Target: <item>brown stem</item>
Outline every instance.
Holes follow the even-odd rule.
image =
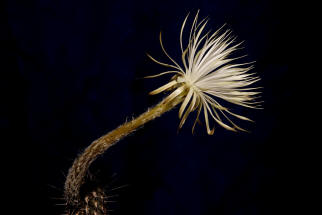
[[[100,155],[104,153],[107,149],[118,141],[146,123],[147,122],[156,118],[160,116],[164,113],[170,110],[178,104],[183,101],[183,95],[181,95],[168,102],[167,103],[166,99],[162,101],[153,108],[149,109],[138,117],[129,122],[127,122],[110,132],[96,140],[89,146],[85,150],[85,151],[76,158],[71,168],[69,169],[65,184],[65,189],[64,193],[66,202],[69,206],[75,206],[77,207],[80,203],[80,189],[84,182],[87,171],[92,162]]]

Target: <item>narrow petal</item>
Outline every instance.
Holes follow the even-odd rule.
[[[228,130],[235,131],[236,131],[235,129],[227,125],[220,120],[215,117],[212,112],[212,111],[207,103],[208,102],[204,102],[204,107],[205,105],[207,109],[214,120],[221,126]]]
[[[182,127],[186,120],[189,114],[193,111],[195,104],[196,99],[196,95],[194,92],[193,96],[192,101],[191,101],[189,106],[185,113],[184,114],[181,120],[179,126],[179,130]]]
[[[152,78],[159,77],[163,75],[172,73],[183,74],[177,71],[166,71],[168,72],[163,72],[158,74],[149,76],[145,76],[144,78]]]
[[[149,95],[154,95],[162,92],[170,88],[176,84],[178,83],[176,81],[172,81],[158,88],[157,89],[150,92]]]
[[[231,115],[235,116],[235,117],[240,119],[243,120],[247,121],[254,122],[254,121],[246,117],[233,113],[227,110],[225,111]]]
[[[178,88],[174,91],[162,101],[165,103],[167,103],[171,101],[182,93],[184,92],[185,88],[186,87],[182,86]]]
[[[181,118],[183,113],[185,109],[193,94],[193,90],[194,89],[190,88],[188,93],[181,106],[179,110],[179,118]]]
[[[201,114],[202,105],[197,106],[199,107],[197,113],[197,115],[192,128],[192,132],[193,134],[196,124],[199,120],[200,112]]]
[[[179,67],[164,63],[161,62],[153,58],[151,55],[147,54],[147,55],[150,59],[156,63],[161,65],[164,66],[174,68],[180,70],[181,70]]]
[[[184,21],[181,28],[180,35],[180,45],[182,53],[185,52],[183,50],[182,39],[182,35],[185,25],[190,13],[188,13],[185,19],[184,20]]]
[[[203,102],[204,116],[206,124],[207,131],[208,135],[213,135],[214,132],[214,128],[210,130],[209,124],[208,111],[206,106],[207,104]]]
[[[180,71],[184,72],[177,62],[172,59],[166,51],[163,45],[162,38],[162,33],[160,32],[159,38],[161,47],[163,51],[166,55],[177,67]]]

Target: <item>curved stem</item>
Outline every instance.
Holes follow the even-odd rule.
[[[164,113],[170,110],[183,101],[184,93],[175,98],[169,102],[165,99],[155,106],[131,121],[127,122],[110,132],[96,140],[84,150],[84,152],[77,157],[74,162],[71,168],[69,169],[65,184],[64,195],[68,205],[76,206],[80,204],[79,199],[80,189],[84,182],[87,171],[92,162],[100,155],[104,153],[108,148],[116,143],[124,137],[131,133],[149,121],[154,119],[160,116]]]

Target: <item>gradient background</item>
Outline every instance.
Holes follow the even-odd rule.
[[[241,40],[245,40],[244,48],[239,54],[248,54],[246,61],[256,61],[254,70],[262,79],[259,83],[263,88],[264,110],[248,110],[231,105],[237,112],[253,118],[257,123],[238,122],[252,133],[233,133],[218,127],[213,136],[208,136],[204,126],[198,126],[195,135],[190,134],[194,117],[189,118],[181,131],[177,134],[178,118],[176,109],[150,123],[112,148],[92,166],[92,170],[108,188],[115,201],[111,206],[114,214],[167,215],[209,215],[222,214],[229,215],[289,214],[289,210],[299,207],[293,202],[299,189],[298,184],[297,145],[288,138],[297,131],[292,109],[295,85],[291,77],[297,74],[289,69],[290,19],[291,7],[278,1],[233,0],[217,1],[113,1],[101,0],[83,1],[50,0],[26,1],[11,0],[6,2],[2,15],[1,52],[6,56],[1,59],[1,129],[10,140],[4,145],[9,147],[9,151],[3,151],[3,157],[9,155],[10,168],[4,170],[5,178],[13,184],[11,203],[20,202],[11,208],[13,215],[18,210],[32,214],[61,214],[63,207],[54,205],[61,203],[62,189],[66,173],[76,155],[92,141],[134,116],[138,115],[162,99],[162,95],[148,97],[148,92],[165,83],[169,77],[154,79],[141,79],[147,75],[156,74],[167,69],[154,63],[145,56],[146,52],[166,62],[158,41],[158,33],[162,30],[165,47],[175,59],[180,59],[179,33],[183,19],[190,10],[194,14],[199,8],[201,17],[210,16],[209,28],[214,30],[226,23]]]

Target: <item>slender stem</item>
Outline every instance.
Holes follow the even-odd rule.
[[[77,206],[79,203],[79,199],[80,189],[84,182],[87,171],[92,162],[100,155],[102,154],[111,146],[146,123],[160,116],[164,113],[170,110],[183,101],[184,96],[183,93],[167,103],[166,99],[165,99],[155,106],[131,121],[127,122],[110,132],[96,140],[84,150],[84,152],[77,157],[74,162],[71,168],[69,169],[65,184],[65,189],[64,193],[67,204]]]

